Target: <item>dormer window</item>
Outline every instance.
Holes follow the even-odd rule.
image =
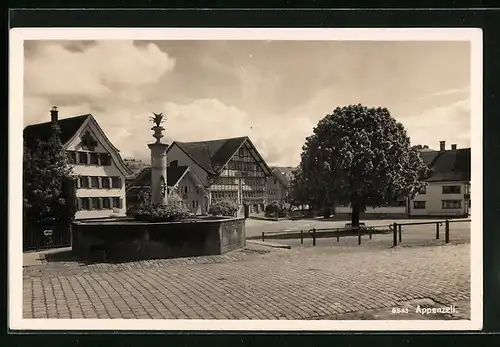
[[[94,151],[97,146],[98,143],[97,142],[91,135],[89,131],[86,131],[84,135],[82,136],[82,140],[81,144],[82,148],[83,148],[90,151]]]

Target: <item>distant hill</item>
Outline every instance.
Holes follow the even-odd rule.
[[[131,171],[135,174],[141,171],[143,168],[148,167],[151,165],[140,160],[132,158],[127,158],[129,159],[124,159],[125,164],[126,164]]]

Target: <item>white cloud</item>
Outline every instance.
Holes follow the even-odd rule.
[[[117,86],[121,88],[139,88],[143,85],[156,83],[164,73],[173,69],[175,64],[174,60],[152,43],[145,46],[138,47],[131,41],[99,41],[82,51],[73,51],[57,42],[49,42],[42,44],[37,44],[37,51],[25,60],[25,92],[31,95],[57,96],[72,95],[101,98],[109,97],[113,92],[112,87]]]
[[[446,141],[447,145],[456,144],[460,147],[470,147],[470,120],[471,110],[470,99],[468,98],[462,100],[441,106],[428,109],[419,114],[412,117],[405,118],[403,124],[407,130],[411,138],[413,144],[425,144],[435,149],[439,147],[439,141]]]
[[[470,108],[468,101],[469,90],[461,87],[467,84],[468,77],[455,79],[459,67],[451,69],[443,75],[435,72],[443,70],[445,66],[430,71],[425,60],[419,65],[419,59],[411,69],[399,68],[399,79],[383,78],[361,67],[365,66],[367,56],[363,50],[341,50],[343,43],[335,43],[328,51],[323,44],[313,49],[307,45],[279,43],[271,50],[273,43],[264,46],[263,51],[257,42],[247,47],[247,43],[209,42],[194,44],[161,42],[136,45],[131,41],[55,42],[38,41],[27,45],[25,61],[24,121],[26,125],[50,120],[49,110],[54,105],[59,106],[61,118],[92,113],[115,146],[121,150],[123,156],[149,159],[149,150],[146,145],[154,140],[148,118],[152,112],[163,112],[166,116],[165,141],[195,141],[248,135],[269,164],[286,166],[298,164],[301,148],[317,122],[337,107],[355,103],[388,107],[394,117],[403,123],[414,143],[428,144],[432,147],[441,140],[467,147],[470,142]],[[372,69],[389,76],[386,53],[391,56],[392,61],[407,61],[396,55],[398,51],[382,49],[379,55],[370,55],[370,59],[376,59],[379,63]]]

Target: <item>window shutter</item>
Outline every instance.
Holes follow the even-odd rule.
[[[118,183],[118,188],[121,189],[122,187],[122,181],[121,177],[118,177],[118,181],[117,179]]]
[[[76,188],[78,188],[76,189],[81,188],[81,177],[77,177],[76,182]]]
[[[103,209],[103,198],[98,198],[98,209]]]
[[[77,205],[76,208],[77,206],[77,211],[80,211],[82,208],[82,203],[81,198],[77,198],[76,201]]]
[[[118,208],[122,209],[123,207],[123,199],[121,198],[119,198],[118,203]]]

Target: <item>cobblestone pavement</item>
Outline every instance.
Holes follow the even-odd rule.
[[[274,249],[249,244],[245,250],[240,250],[221,256],[149,261],[124,264],[105,264],[83,265],[71,261],[24,267],[23,314],[24,318],[123,318],[204,319],[410,319],[401,315],[391,315],[392,308],[405,306],[409,301],[426,300],[436,307],[455,304],[458,313],[454,316],[418,315],[417,319],[469,319],[470,283],[470,244],[465,244],[425,247],[374,248],[369,246],[323,246],[286,249]]]

